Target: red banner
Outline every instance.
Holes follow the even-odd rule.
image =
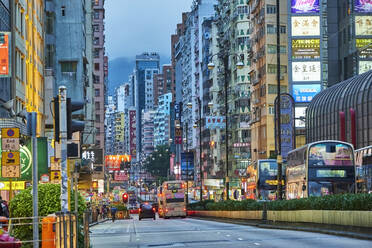
[[[115,172],[114,175],[114,180],[117,181],[128,181],[128,177],[127,172]]]
[[[3,76],[10,76],[9,67],[9,56],[10,58],[9,51],[9,47],[10,33],[4,32],[0,32],[0,75]]]
[[[109,155],[105,156],[105,163],[107,170],[112,171],[120,171],[120,167],[121,163],[130,162],[131,160],[131,156],[129,155]]]

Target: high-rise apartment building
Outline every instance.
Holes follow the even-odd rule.
[[[100,148],[104,148],[105,135],[104,134],[104,116],[105,107],[104,109],[105,95],[105,79],[107,76],[105,72],[105,53],[104,46],[105,42],[104,29],[104,19],[105,17],[104,0],[92,0],[93,6],[93,64],[94,72],[93,70],[94,92],[95,116],[96,138],[96,145]]]
[[[156,134],[155,136],[154,127],[155,125],[154,120],[156,113],[156,112],[152,110],[142,111],[142,126],[141,124],[142,130],[142,138],[141,136],[142,142],[142,150],[141,152],[145,158],[146,157],[149,156],[154,150],[155,146],[154,145],[154,138],[158,135]]]
[[[274,131],[275,127],[274,116],[274,101],[277,95],[277,44],[276,39],[277,35],[276,18],[277,9],[275,0],[267,0],[263,1],[253,0],[248,1],[250,9],[250,16],[252,23],[252,33],[250,34],[251,44],[251,63],[252,70],[249,75],[251,83],[251,90],[252,94],[251,103],[252,118],[251,123],[251,140],[252,162],[255,163],[259,159],[272,157],[276,157],[275,148],[275,138]],[[287,1],[280,1],[280,27],[280,58],[281,62],[280,75],[281,92],[284,93],[288,92],[288,77],[287,73],[288,69],[287,65],[288,61],[287,44],[288,40],[287,13]]]
[[[170,92],[173,95],[175,95],[175,85],[173,79],[173,69],[172,65],[164,65],[163,64],[161,73],[157,74],[154,75],[154,82],[153,87],[154,91],[153,95],[154,99],[154,105],[157,106],[158,104],[158,97],[161,95],[166,94]]]
[[[153,120],[154,126],[154,146],[156,147],[162,145],[169,145],[169,141],[171,132],[170,127],[171,129],[171,110],[172,96],[172,92],[165,94],[159,96],[159,102],[155,112],[155,115]]]
[[[159,73],[159,66],[160,56],[156,53],[145,53],[136,56],[136,63],[134,79],[134,96],[136,112],[136,137],[138,137],[136,150],[137,152],[136,156],[138,161],[140,157],[142,149],[142,130],[141,126],[142,120],[142,112],[145,111],[151,110],[154,108],[153,85],[153,75]]]

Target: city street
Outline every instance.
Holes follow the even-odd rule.
[[[241,247],[267,247],[304,248],[325,247],[330,248],[355,247],[362,248],[372,247],[372,241],[361,240],[336,236],[314,233],[282,230],[264,229],[248,226],[193,219],[188,218],[184,219],[159,219],[155,220],[149,219],[138,221],[138,216],[134,216],[132,220],[120,220],[113,223],[109,221],[105,223],[97,225],[91,228],[91,242],[93,248],[106,247],[196,247],[232,247],[236,248]]]

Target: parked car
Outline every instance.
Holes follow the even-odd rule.
[[[143,219],[144,218],[153,218],[155,221],[156,217],[156,211],[155,207],[153,207],[151,203],[146,202],[142,204],[141,203],[139,210],[139,220]]]

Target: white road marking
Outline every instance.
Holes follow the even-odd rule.
[[[232,236],[228,234],[225,236],[229,237]]]
[[[239,241],[240,239],[240,241],[244,239],[240,238],[238,238]]]
[[[257,243],[253,243],[258,246],[261,244]]]
[[[127,233],[129,233],[130,226],[129,222],[127,228]]]

